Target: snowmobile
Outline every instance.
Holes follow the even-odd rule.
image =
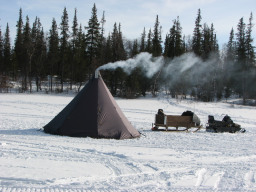
[[[165,115],[162,109],[158,109],[158,113],[155,116],[155,122],[153,125],[152,131],[187,131],[191,128],[197,128],[194,132],[200,130],[202,126],[200,125],[200,121],[199,117],[194,114],[194,113],[190,111],[186,111],[182,113],[182,115]],[[176,129],[169,129],[169,127],[173,127]],[[159,127],[163,127],[165,129],[160,129]],[[180,128],[181,126],[181,130]]]
[[[214,133],[221,132],[227,132],[231,133],[240,132],[244,133],[246,130],[242,128],[241,127],[239,124],[234,123],[230,117],[231,116],[226,115],[222,120],[222,121],[215,120],[214,117],[215,116],[209,115],[208,118],[208,125],[206,127],[206,131],[209,132],[216,132]]]

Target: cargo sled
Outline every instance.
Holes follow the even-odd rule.
[[[208,118],[208,125],[206,127],[206,131],[209,132],[216,132],[214,133],[221,132],[227,132],[231,133],[240,132],[245,132],[246,130],[242,128],[241,127],[240,125],[235,123],[231,120],[230,116],[226,115],[223,119],[222,121],[215,120],[214,117],[214,116],[209,115]]]
[[[157,114],[155,116],[155,122],[153,125],[152,131],[189,131],[190,128],[197,128],[192,132],[195,132],[201,129],[200,120],[193,112],[189,111],[187,111],[183,112],[181,116],[177,115],[165,115],[162,109],[159,109]]]

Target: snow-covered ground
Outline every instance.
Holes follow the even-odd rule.
[[[168,97],[148,98],[142,98],[133,100],[121,99],[116,99],[119,105],[132,124],[143,134],[142,138],[129,140],[96,139],[88,138],[76,138],[50,135],[38,130],[47,124],[74,96],[22,94],[0,94],[0,191],[88,191],[227,191],[256,191],[256,108],[224,103],[207,103],[187,101],[177,101]],[[233,120],[247,130],[245,133],[208,133],[203,129],[196,133],[174,132],[152,132],[151,129],[155,114],[160,107],[165,113],[178,115],[187,110],[192,110],[200,117],[202,124],[206,124],[209,115],[214,115],[216,119],[222,119],[224,114],[229,114]]]

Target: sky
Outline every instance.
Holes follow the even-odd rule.
[[[45,32],[49,31],[54,17],[59,25],[65,6],[68,12],[70,32],[71,30],[75,7],[77,10],[78,23],[86,27],[91,16],[92,7],[94,3],[96,4],[98,20],[100,20],[104,10],[106,19],[105,28],[105,36],[112,32],[114,23],[121,23],[121,30],[125,38],[132,40],[141,37],[144,27],[147,33],[151,27],[153,30],[157,14],[159,17],[159,21],[162,28],[162,34],[163,40],[171,27],[175,18],[179,17],[183,34],[187,36],[192,36],[198,11],[200,8],[202,19],[202,24],[206,23],[209,27],[213,23],[217,35],[217,39],[221,48],[228,40],[232,26],[236,32],[239,19],[243,17],[245,23],[248,23],[251,11],[256,19],[256,0],[126,0],[40,0],[0,0],[1,4],[0,9],[0,27],[3,35],[5,33],[7,22],[9,26],[12,42],[14,41],[16,33],[16,26],[19,16],[19,9],[22,8],[24,24],[27,14],[29,18],[31,27],[37,15],[40,19]],[[253,28],[254,45],[256,45],[256,27]],[[256,23],[254,18],[254,23]]]

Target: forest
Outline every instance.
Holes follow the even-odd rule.
[[[151,76],[146,75],[146,71],[151,70],[139,65],[133,69],[130,73],[126,73],[121,67],[101,71],[104,80],[112,94],[119,97],[134,98],[148,94],[155,96],[161,91],[174,97],[181,96],[185,98],[189,96],[195,100],[205,101],[205,102],[229,98],[235,96],[241,98],[245,104],[249,101],[256,103],[256,73],[255,50],[252,34],[253,26],[253,16],[250,12],[249,22],[245,22],[243,17],[238,21],[236,29],[230,29],[229,39],[220,51],[214,24],[203,23],[200,8],[195,16],[195,23],[192,36],[182,34],[182,27],[178,17],[174,19],[168,34],[162,34],[160,21],[157,14],[151,30],[147,31],[142,27],[141,34],[134,40],[126,39],[120,23],[115,23],[112,32],[106,35],[104,25],[106,20],[104,11],[99,19],[95,3],[92,8],[91,15],[86,26],[82,26],[77,19],[77,10],[75,8],[71,26],[69,26],[69,15],[65,6],[59,25],[53,17],[51,26],[49,31],[44,31],[39,16],[31,23],[27,15],[24,20],[21,7],[19,11],[19,16],[16,27],[16,34],[13,46],[10,41],[10,30],[7,22],[5,32],[0,27],[0,92],[8,92],[16,87],[17,91],[23,93],[40,92],[53,93],[60,93],[75,89],[77,91],[93,76],[95,69],[105,64],[134,58],[142,53],[150,53],[152,62],[161,58],[163,65]],[[187,67],[185,62],[189,59],[196,60],[195,65]]]

